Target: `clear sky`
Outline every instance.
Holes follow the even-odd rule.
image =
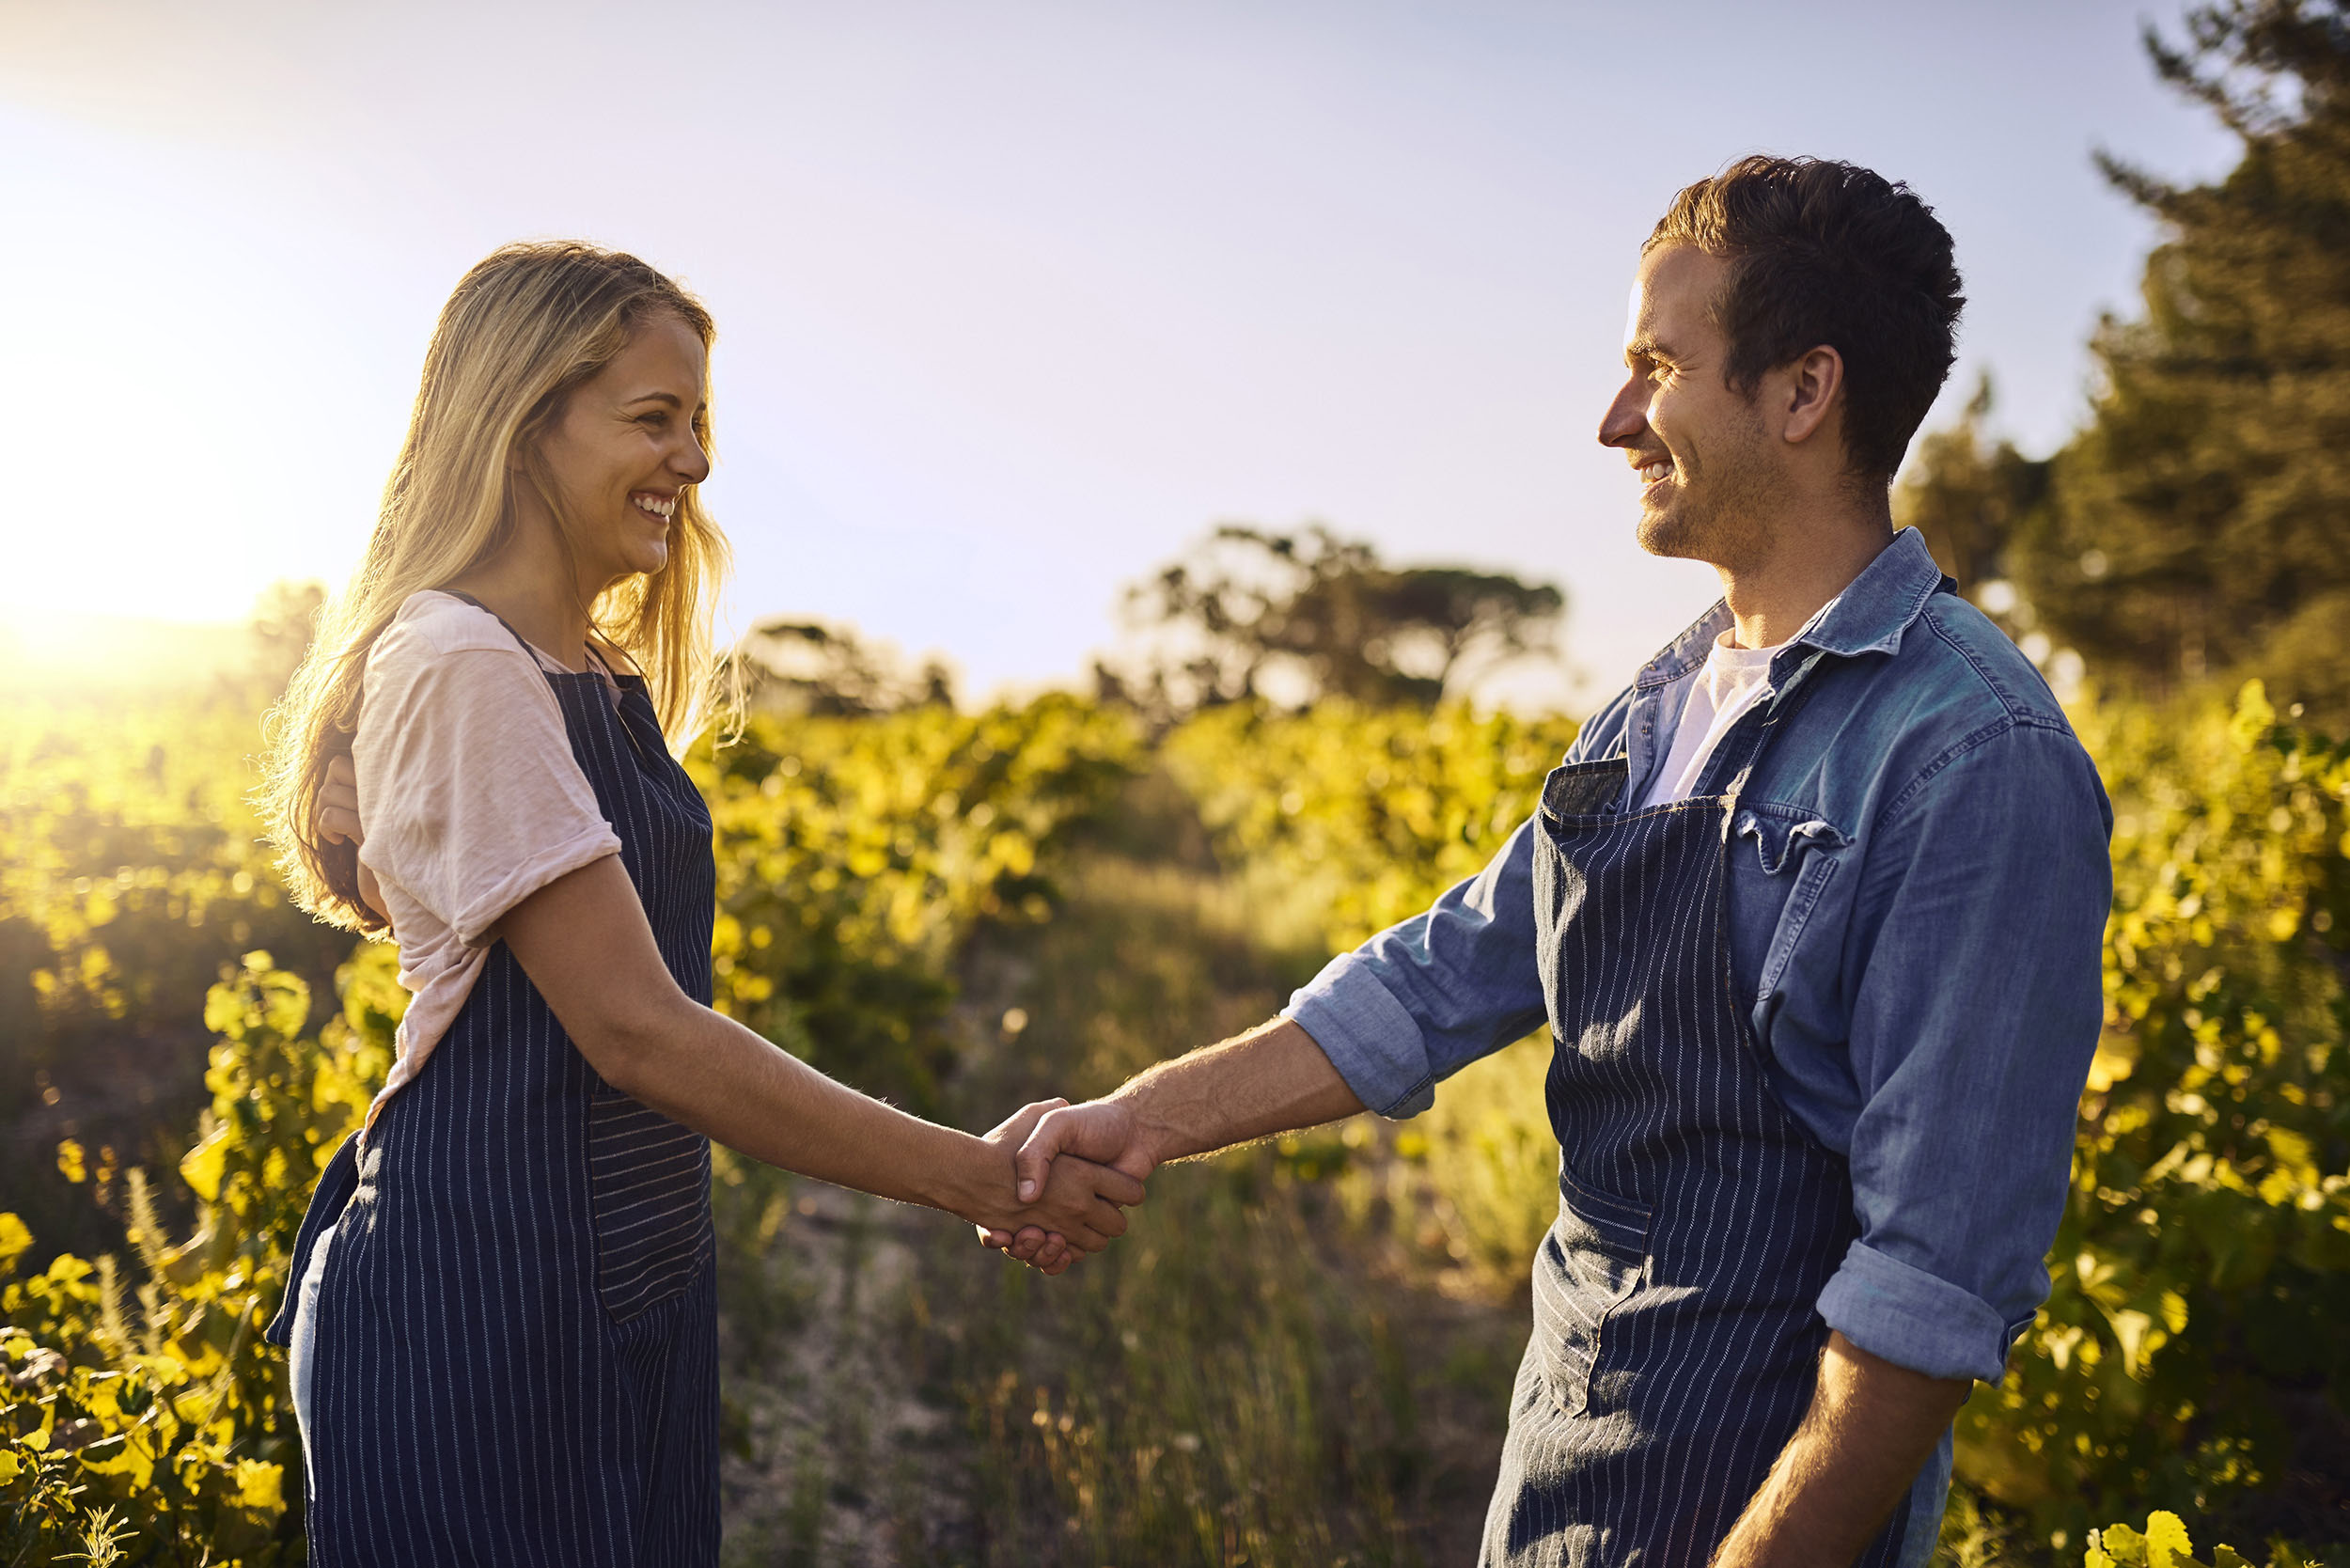
[[[835,4],[213,0],[0,0],[0,294],[14,305],[0,380],[0,455],[12,486],[0,618],[73,609],[202,620],[238,618],[275,577],[344,578],[356,561],[440,301],[468,264],[505,239],[573,234],[638,252],[699,291],[720,323],[713,378],[719,463],[706,495],[739,548],[729,619],[822,616],[957,664],[969,690],[1075,678],[1116,634],[1117,591],[1219,521],[1327,522],[1404,561],[1468,561],[1563,583],[1574,662],[1606,687],[1715,597],[1706,568],[1644,559],[1631,541],[1635,482],[1590,433],[1618,380],[1626,289],[1637,243],[1676,187],[1750,149],[1846,157],[1911,181],[1954,230],[1972,301],[1947,416],[1988,368],[2005,425],[2030,449],[2060,442],[2083,407],[2086,336],[2102,308],[2129,308],[2151,228],[2091,167],[2102,146],[2171,174],[2216,174],[2232,160],[2217,129],[2156,86],[2136,38],[2145,19],[2176,31],[2178,10],[2096,0],[1740,4],[1337,0],[871,0]]]

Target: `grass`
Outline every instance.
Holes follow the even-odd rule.
[[[1162,1171],[1125,1242],[1055,1280],[1007,1264],[951,1222],[736,1164],[719,1183],[729,1449],[726,1476],[729,1561],[916,1565],[1445,1564],[1473,1558],[1524,1331],[1523,1269],[1465,1267],[1453,1256],[1459,1215],[1441,1216],[1430,1246],[1428,1176],[1474,1139],[1465,1125],[1403,1159],[1391,1132],[1370,1120]],[[985,1126],[1028,1097],[1100,1092],[1152,1061],[1239,1031],[1269,1015],[1316,964],[1296,912],[1216,871],[1166,793],[1148,781],[1120,826],[1062,867],[1063,907],[1044,927],[987,934],[967,954],[960,1024],[969,1049],[948,1096],[962,1125]],[[1475,1232],[1460,1247],[1478,1260],[1501,1247]]]

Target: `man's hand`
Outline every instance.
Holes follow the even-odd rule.
[[[1050,1276],[1062,1274],[1083,1255],[1068,1246],[1065,1236],[1029,1226],[1017,1233],[1026,1244],[1010,1255]],[[1065,1099],[1058,1098],[1029,1104],[985,1135],[986,1142],[1016,1152],[1043,1117],[1069,1105]],[[981,1226],[977,1229],[983,1244],[1002,1250],[1013,1242],[1012,1233]],[[1037,1188],[1029,1187],[1021,1191],[1022,1201],[1026,1201]]]
[[[315,796],[316,820],[321,839],[331,842],[348,842],[356,850],[364,841],[356,800],[355,773],[349,752],[338,752],[329,760],[327,773]],[[363,902],[381,918],[385,906],[378,879],[363,861],[356,864],[357,882]]]
[[[327,773],[315,796],[316,816],[321,837],[330,841],[359,844],[363,839],[358,813],[353,765],[349,752],[338,752],[329,759]]]
[[[1042,1116],[1018,1148],[1014,1160],[1019,1194],[1025,1202],[1043,1187],[1056,1155],[1066,1152],[1113,1168],[1139,1181],[1147,1179],[1164,1157],[1147,1136],[1139,1114],[1130,1101],[1113,1098],[1073,1106],[1063,1102]]]
[[[1061,1155],[1103,1165],[1139,1183],[1160,1164],[1352,1115],[1366,1108],[1312,1038],[1296,1023],[1277,1018],[1248,1033],[1152,1068],[1104,1100],[1050,1109],[1039,1118],[1015,1157],[1020,1189],[1025,1194],[1057,1178]],[[981,1229],[981,1241],[1032,1264],[1056,1257],[1044,1229],[1023,1227],[1012,1232],[996,1227]]]
[[[1910,1486],[1971,1390],[1970,1381],[1935,1378],[1884,1360],[1833,1332],[1822,1357],[1813,1399],[1803,1422],[1712,1560],[1712,1568],[1839,1568],[1853,1562]]]
[[[1112,1098],[1073,1106],[1060,1100],[1029,1106],[1005,1127],[1041,1111],[1023,1131],[1015,1158],[1018,1194],[1025,1202],[1045,1187],[1057,1167],[1056,1156],[1066,1153],[1111,1168],[1138,1181],[1148,1178],[1161,1159],[1147,1144],[1133,1105]],[[983,1245],[1006,1251],[1009,1257],[1056,1275],[1065,1266],[1063,1239],[1033,1226],[1013,1232],[982,1228],[979,1235]]]

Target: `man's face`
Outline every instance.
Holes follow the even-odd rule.
[[[1778,479],[1772,448],[1755,400],[1731,388],[1725,378],[1729,346],[1709,307],[1728,270],[1725,262],[1687,244],[1666,244],[1642,257],[1632,291],[1625,349],[1628,378],[1609,407],[1598,433],[1602,444],[1623,449],[1643,483],[1637,538],[1643,548],[1659,556],[1701,559],[1736,570],[1768,555]]]

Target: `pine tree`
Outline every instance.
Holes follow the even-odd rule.
[[[2094,669],[2162,691],[2209,676],[2263,675],[2283,700],[2308,703],[2312,718],[2350,716],[2350,0],[2226,0],[2190,12],[2183,47],[2149,30],[2145,42],[2162,78],[2208,107],[2242,141],[2241,162],[2218,182],[2183,187],[2108,157],[2099,160],[2112,184],[2162,219],[2169,235],[2146,263],[2142,319],[2105,321],[2092,344],[2103,374],[2091,422],[2057,459],[2051,502],[2018,518],[2005,564],[2045,626],[2087,655]]]

